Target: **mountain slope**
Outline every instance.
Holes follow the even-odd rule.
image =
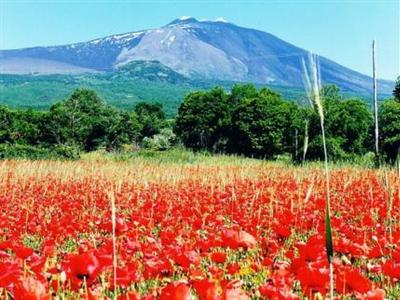
[[[131,110],[140,101],[162,103],[167,116],[174,117],[182,100],[188,92],[201,89],[209,89],[217,85],[230,89],[235,82],[190,79],[155,61],[135,61],[109,72],[74,74],[20,75],[6,74],[0,74],[0,103],[16,108],[47,110],[53,103],[68,98],[75,88],[83,87],[93,89],[104,99],[109,103],[119,108]],[[285,99],[297,99],[305,95],[302,89],[274,86],[273,89],[282,94]]]
[[[75,89],[84,87],[95,90],[105,101],[119,108],[131,110],[139,102],[157,102],[161,103],[168,117],[174,117],[182,100],[187,93],[194,90],[209,89],[217,85],[229,90],[235,82],[229,81],[222,81],[190,79],[178,73],[156,61],[133,61],[119,68],[109,72],[86,73],[80,74],[62,74],[26,75],[0,74],[0,105],[4,104],[12,108],[47,110],[53,104],[69,97]],[[275,86],[259,84],[258,88],[266,86],[282,95],[284,99],[296,101],[305,97],[305,93],[303,88],[274,85]],[[363,98],[367,103],[371,101],[370,94],[356,93],[345,93],[345,97],[357,96]]]
[[[68,98],[75,89],[84,87],[95,90],[99,95],[109,103],[119,108],[131,110],[139,102],[161,102],[168,116],[174,116],[185,94],[191,90],[201,88],[200,86],[193,87],[188,79],[157,62],[143,62],[137,61],[128,64],[123,68],[108,72],[73,74],[22,75],[0,74],[0,105],[4,104],[13,108],[17,108],[47,110],[54,103]]]
[[[303,70],[302,61],[308,62],[309,52],[284,41],[268,33],[257,30],[240,27],[230,23],[222,22],[200,21],[193,18],[176,19],[169,24],[160,28],[114,35],[92,41],[61,46],[45,47],[0,51],[0,73],[9,73],[10,67],[6,68],[2,67],[2,62],[21,59],[34,59],[38,61],[43,60],[58,66],[55,70],[39,64],[27,67],[25,73],[37,72],[42,73],[79,73],[83,70],[90,72],[95,71],[110,72],[132,62],[139,61],[157,61],[181,75],[191,78],[202,78],[214,80],[243,81],[300,88],[303,86]],[[322,83],[336,83],[344,92],[367,93],[371,88],[371,78],[342,66],[324,57],[319,57]],[[381,94],[390,94],[394,82],[379,80],[378,85]],[[20,67],[18,73],[23,73]]]

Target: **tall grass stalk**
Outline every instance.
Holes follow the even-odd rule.
[[[309,125],[309,121],[307,120],[305,120],[305,129],[304,134],[305,134],[304,138],[303,155],[302,159],[302,163],[305,164],[305,161],[308,149],[309,139],[308,129]]]
[[[307,68],[304,67],[307,85],[308,90],[310,99],[312,99],[317,109],[320,119],[320,123],[322,135],[323,148],[324,154],[324,169],[326,184],[326,195],[325,218],[325,229],[326,251],[329,264],[330,294],[330,299],[333,300],[334,283],[333,276],[333,259],[334,253],[333,248],[331,224],[330,178],[329,172],[328,157],[328,153],[327,149],[325,132],[324,121],[324,112],[323,105],[320,93],[320,79],[319,62],[317,56],[313,55],[310,55],[310,65],[312,74],[312,78],[311,82],[307,72]],[[303,66],[305,66],[304,59],[303,61]]]
[[[116,212],[115,201],[115,197],[113,192],[112,191],[109,195],[110,200],[111,204],[111,211],[112,231],[112,236],[113,266],[113,275],[114,295],[115,300],[117,297],[116,291],[117,283],[117,263],[116,242]]]

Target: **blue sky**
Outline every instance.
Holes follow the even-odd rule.
[[[54,1],[32,0],[0,0],[0,49],[8,49],[44,45],[55,45],[83,41],[112,34],[162,26],[181,16],[191,16],[201,19],[215,19],[221,17],[240,26],[255,28],[271,33],[293,44],[317,53],[365,74],[371,74],[371,40],[377,39],[378,77],[393,80],[400,72],[400,0],[304,0],[258,1],[252,0],[244,1],[232,0],[162,1],[84,0]]]

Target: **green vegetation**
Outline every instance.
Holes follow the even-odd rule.
[[[294,151],[294,121],[298,114],[298,108],[294,103],[282,100],[280,95],[267,89],[261,89],[260,91],[246,90],[251,95],[247,96],[244,92],[232,112],[232,126],[230,130],[229,145],[230,151],[249,156],[272,158],[276,155]]]
[[[236,85],[229,91],[221,87],[189,92],[180,106],[175,119],[167,119],[166,113],[161,104],[140,102],[131,110],[121,110],[104,101],[94,90],[78,89],[66,100],[53,104],[48,111],[24,110],[9,109],[5,106],[0,106],[0,158],[13,158],[17,157],[37,159],[50,158],[60,158],[74,159],[85,153],[99,150],[103,152],[120,153],[128,157],[142,149],[148,149],[145,154],[166,150],[182,145],[197,152],[207,152],[231,154],[250,157],[300,162],[304,160],[320,160],[323,156],[319,119],[316,108],[311,105],[300,105],[284,99],[281,95],[267,88],[258,88],[252,84]],[[325,124],[328,149],[331,161],[370,161],[373,147],[373,122],[371,112],[368,106],[363,100],[352,97],[344,97],[336,86],[326,86],[320,91],[326,115]],[[393,99],[385,101],[380,108],[381,145],[387,160],[393,162],[400,154],[400,103],[395,90]]]
[[[240,154],[264,158],[274,158],[278,155],[289,154],[297,161],[301,159],[301,153],[307,152],[306,159],[322,159],[323,152],[318,114],[315,107],[304,107],[283,99],[280,95],[268,89],[264,88],[258,90],[252,85],[235,85],[230,93],[226,93],[221,89],[216,88],[207,92],[196,92],[188,94],[180,108],[176,120],[176,132],[186,147],[196,150],[202,149]],[[368,145],[372,123],[372,117],[367,105],[361,99],[351,98],[343,98],[336,86],[325,86],[320,93],[324,102],[326,117],[326,130],[330,159],[335,160],[344,160],[367,154],[370,149]]]
[[[230,100],[222,88],[217,87],[209,91],[200,91],[189,93],[180,107],[178,113],[176,120],[176,132],[186,146],[195,150],[199,150],[204,149],[217,151],[218,150],[223,150],[223,140],[227,135],[227,130],[230,124]]]
[[[125,144],[135,148],[144,139],[160,133],[161,129],[168,125],[161,106],[157,104],[139,103],[135,111],[130,112],[118,110],[105,102],[93,91],[84,89],[77,89],[67,100],[54,104],[49,111],[44,112],[15,110],[10,110],[4,106],[0,106],[0,142],[2,146],[0,153],[4,158],[19,157],[39,159],[47,156],[51,158],[55,157],[76,158],[79,152],[85,152],[103,148],[109,151],[119,151]]]
[[[330,159],[337,160],[353,159],[356,156],[364,155],[373,147],[369,147],[369,143],[372,138],[371,132],[373,119],[371,113],[366,105],[362,100],[355,98],[351,98],[345,99],[340,95],[339,90],[336,86],[326,86],[321,90],[321,95],[324,102],[325,120],[325,127],[327,139],[327,146]],[[319,118],[313,109],[309,114],[309,134],[310,142],[307,155],[311,159],[318,159],[323,157],[322,139],[319,127]]]
[[[394,97],[396,101],[400,102],[400,77],[399,75],[396,81],[395,87],[393,91],[393,97]]]
[[[379,118],[380,126],[382,134],[381,135],[381,141],[382,147],[387,156],[390,161],[395,161],[396,159],[400,159],[400,101],[394,99],[385,102],[381,107]]]
[[[382,146],[389,161],[393,162],[397,161],[397,165],[400,175],[400,75],[396,81],[395,87],[393,91],[393,99],[387,101],[382,104],[379,116],[379,122],[382,132],[380,137]]]
[[[26,75],[8,75],[0,74],[0,103],[7,105],[12,108],[16,108],[42,110],[48,110],[53,104],[66,98],[76,89],[81,88],[93,89],[101,98],[106,100],[108,104],[112,105],[120,109],[131,110],[140,102],[159,103],[163,104],[166,114],[170,117],[174,115],[184,95],[192,89],[191,87],[183,84],[176,84],[160,81],[153,81],[120,77],[110,80],[109,75],[98,74],[72,75],[42,75],[38,76]]]
[[[65,159],[72,160],[79,159],[79,153],[76,148],[65,146],[53,146],[47,147],[16,144],[0,144],[0,159],[26,159],[33,160],[56,159]]]
[[[323,158],[322,138],[320,131],[319,117],[315,107],[300,106],[285,100],[278,94],[268,89],[264,88],[258,90],[252,85],[236,85],[229,94],[218,88],[207,91],[189,93],[183,102],[176,118],[176,132],[185,146],[194,150],[210,150],[217,152],[233,153],[269,159],[284,155],[290,155],[294,161],[300,161],[304,158],[314,160],[319,160]],[[321,91],[325,114],[325,127],[327,139],[327,144],[330,160],[335,161],[359,160],[358,157],[367,156],[373,148],[371,144],[373,124],[372,115],[366,103],[358,98],[344,98],[336,86],[325,86]],[[392,100],[383,103],[381,115],[386,121],[382,121],[382,134],[385,153],[388,160],[392,160],[399,148],[400,114],[396,109],[398,103]]]
[[[230,90],[235,82],[226,82],[197,79],[191,80],[155,61],[135,61],[111,72],[82,74],[76,75],[20,75],[0,74],[0,103],[16,109],[24,109],[47,110],[55,103],[67,98],[78,88],[84,88],[93,90],[109,104],[119,109],[130,111],[140,102],[161,103],[168,118],[173,118],[176,114],[182,100],[188,92],[202,90],[207,90],[217,85],[226,90]],[[306,96],[304,90],[305,89],[274,85],[268,87],[279,93],[284,99],[296,101]],[[361,97],[367,102],[371,101],[370,95],[356,95]],[[262,85],[257,85],[257,89],[268,86]],[[345,95],[349,97],[355,95]]]

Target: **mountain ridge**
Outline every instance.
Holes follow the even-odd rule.
[[[242,27],[225,21],[200,21],[191,17],[176,19],[161,27],[112,35],[83,42],[56,46],[40,47],[34,47],[10,50],[0,50],[0,73],[6,73],[11,69],[4,66],[10,65],[10,60],[30,60],[31,64],[26,67],[26,73],[20,70],[19,74],[44,73],[49,73],[41,62],[46,61],[49,70],[57,70],[61,73],[88,72],[110,72],[134,61],[157,61],[176,72],[186,77],[194,79],[224,80],[242,82],[277,85],[299,88],[303,86],[303,76],[302,61],[308,62],[309,52],[281,39],[274,35],[260,30]],[[321,75],[323,83],[335,83],[344,91],[365,93],[371,90],[371,78],[365,75],[336,63],[328,58],[319,56]],[[395,83],[385,80],[378,80],[379,90],[383,93],[389,94]],[[37,70],[32,66],[37,65]]]

